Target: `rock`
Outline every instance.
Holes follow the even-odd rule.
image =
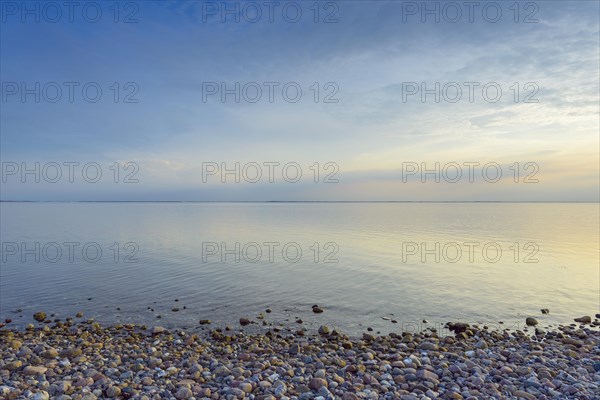
[[[523,386],[526,388],[530,387],[539,388],[541,387],[541,385],[536,379],[532,378],[531,378],[529,379],[528,379],[523,382]]]
[[[231,374],[231,370],[224,366],[218,366],[213,372],[216,376],[223,377],[227,376]]]
[[[165,333],[166,329],[164,327],[160,326],[154,326],[151,331],[152,335],[157,335]]]
[[[440,377],[435,373],[431,371],[424,369],[422,369],[417,372],[417,378],[422,379],[420,380],[437,381]]]
[[[35,395],[31,398],[34,400],[47,400],[49,399],[49,395],[48,392],[42,390],[34,394]]]
[[[68,358],[70,359],[75,358],[82,354],[82,350],[78,348],[71,348],[61,351],[60,356],[60,357],[64,358]]]
[[[51,348],[40,353],[40,356],[47,359],[53,359],[59,356],[57,349]]]
[[[457,334],[461,333],[465,331],[469,328],[469,324],[461,322],[456,322],[458,323],[448,323],[448,329],[456,334]]]
[[[178,391],[174,394],[175,398],[179,400],[183,400],[191,398],[193,395],[192,391],[189,388],[181,386]]]
[[[121,389],[121,392],[122,396],[126,399],[132,398],[138,395],[139,391],[131,387],[125,387]]]
[[[77,312],[76,315],[77,318],[82,318],[84,314],[82,313],[84,312],[79,311],[81,312]]]
[[[475,345],[475,348],[480,349],[486,349],[488,348],[488,344],[483,340],[479,340]]]
[[[297,355],[300,351],[300,347],[298,343],[295,343],[290,346],[289,353],[293,355]]]
[[[121,395],[121,389],[117,386],[110,385],[105,391],[107,397],[115,398]]]
[[[583,317],[575,318],[574,321],[576,322],[588,324],[591,323],[591,317],[589,316],[581,316]]]
[[[21,341],[17,340],[14,340],[10,342],[10,347],[15,350],[17,350],[21,348],[22,346],[23,345]]]
[[[141,382],[143,386],[151,386],[154,382],[154,381],[151,377],[147,376],[146,376],[142,378]],[[182,385],[182,381],[181,381],[177,383],[179,384],[177,385]],[[191,382],[194,383],[194,381]]]
[[[83,378],[83,377],[74,382],[74,386],[80,387],[84,387],[92,385],[94,381],[93,380],[91,377],[87,378]]]
[[[322,386],[318,391],[318,392],[324,400],[325,399],[329,399],[333,400],[334,398],[330,391],[324,386]]]
[[[592,365],[592,366],[595,372],[600,372],[600,362],[597,362]]]
[[[245,398],[245,393],[241,390],[238,388],[229,388],[228,390],[227,388],[226,394],[229,395],[225,398],[230,399],[234,399],[236,398],[241,399]]]
[[[13,361],[5,365],[5,368],[9,370],[9,371],[13,371],[17,370],[21,368],[23,364],[22,361],[18,360]]]
[[[531,317],[527,317],[526,320],[526,325],[530,326],[534,326],[538,324],[538,322],[535,318]]]
[[[241,326],[245,326],[250,324],[252,322],[249,319],[245,318],[240,318],[239,322]]]
[[[318,333],[323,336],[326,336],[331,334],[331,329],[326,325],[321,325],[318,330]]]
[[[375,336],[371,334],[367,333],[363,333],[363,340],[369,341],[373,341],[375,340]]]
[[[313,305],[312,309],[313,313],[323,313],[324,310],[320,307],[317,305]]]
[[[236,378],[238,378],[243,377],[243,376],[245,372],[244,368],[239,367],[235,367],[229,372]]]
[[[438,345],[435,344],[430,342],[423,342],[419,344],[419,349],[424,350],[433,351],[437,351],[438,349]]]
[[[547,314],[549,313],[549,309],[542,309],[540,310],[542,314]]]
[[[253,389],[252,384],[245,382],[243,382],[238,385],[238,388],[247,394],[252,393]]]
[[[42,321],[46,320],[46,314],[47,313],[39,311],[41,312],[36,312],[33,316],[34,319],[39,322],[44,322]]]
[[[284,395],[287,391],[287,386],[283,381],[279,380],[273,384],[273,391],[275,395],[280,397]]]
[[[313,378],[309,381],[308,386],[311,390],[317,391],[322,387],[326,387],[327,389],[327,382],[325,379],[321,378]]]
[[[521,390],[517,390],[513,392],[514,393],[512,394],[518,398],[523,398],[529,400],[534,400],[538,399],[533,395],[527,392]]]
[[[204,325],[211,324],[211,320],[207,319],[201,319],[200,321],[199,319],[199,324],[202,325]]]
[[[34,366],[28,365],[23,369],[23,373],[26,375],[36,375],[41,374],[39,375],[45,374],[48,369],[48,368],[41,366]]]
[[[545,331],[541,329],[536,327],[535,330],[535,334],[538,335],[544,335],[545,333]]]

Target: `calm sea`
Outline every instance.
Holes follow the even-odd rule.
[[[300,317],[310,329],[324,322],[355,334],[371,327],[383,333],[416,329],[456,320],[508,327],[522,326],[525,316],[535,316],[544,325],[572,321],[573,317],[600,312],[599,204],[499,203],[1,203],[0,318],[12,318],[15,324],[32,322],[31,315],[40,309],[61,319],[80,311],[102,322],[136,322],[166,326],[197,327],[199,319],[209,319],[218,324],[234,324],[241,316],[254,319],[268,308],[273,312],[264,314],[269,322],[290,324]],[[315,315],[310,309],[317,303],[325,312]],[[549,308],[550,314],[541,315],[540,308]]]

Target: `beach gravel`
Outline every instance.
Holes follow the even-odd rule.
[[[359,399],[469,399],[597,399],[600,392],[600,335],[596,326],[568,324],[534,332],[515,330],[498,331],[463,323],[450,324],[444,335],[432,331],[391,333],[385,336],[368,333],[360,337],[350,337],[334,329],[321,327],[319,332],[298,335],[271,329],[258,334],[243,333],[232,329],[226,334],[218,329],[196,334],[176,329],[125,324],[103,326],[91,320],[39,326],[25,330],[0,329],[0,399],[41,399],[80,400],[103,399],[271,399],[298,400]]]

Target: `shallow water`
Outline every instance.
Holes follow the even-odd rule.
[[[369,326],[384,333],[403,329],[411,330],[457,320],[509,327],[522,326],[525,316],[533,315],[544,325],[572,321],[572,317],[600,312],[599,205],[593,203],[242,203],[1,203],[2,261],[0,271],[0,318],[12,318],[15,324],[32,322],[31,315],[39,309],[63,318],[80,311],[103,322],[129,321],[168,326],[196,327],[199,319],[210,319],[218,324],[233,323],[243,316],[254,318],[269,307],[268,321],[283,322],[301,317],[309,327],[326,322],[349,332],[362,332]],[[323,314],[313,314],[310,307],[316,303],[326,309]],[[540,308],[550,308],[550,315],[541,315]]]

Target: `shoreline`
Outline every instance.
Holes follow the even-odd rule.
[[[102,325],[92,320],[84,322],[61,322],[39,326],[31,325],[25,330],[0,329],[2,359],[0,363],[0,397],[10,399],[32,398],[39,400],[54,398],[62,400],[107,398],[158,399],[332,399],[479,399],[483,398],[514,399],[594,399],[600,391],[600,335],[597,318],[587,323],[562,325],[553,330],[490,330],[485,327],[460,323],[450,325],[451,334],[445,335],[430,331],[395,333],[384,335],[366,331],[361,338],[348,336],[323,325],[315,335],[300,331],[289,333],[269,326],[266,333],[252,334],[231,330],[207,328],[206,334],[129,324]],[[251,325],[242,317],[243,329]]]
[[[126,325],[131,324],[142,327],[162,326],[169,329],[182,329],[195,334],[204,334],[208,331],[215,329],[230,331],[242,330],[246,333],[255,334],[264,334],[273,330],[284,333],[306,335],[318,334],[319,327],[324,324],[353,337],[361,336],[365,332],[375,335],[406,332],[415,333],[427,331],[445,335],[453,334],[448,325],[464,323],[496,331],[520,331],[529,332],[539,330],[555,331],[568,325],[572,327],[583,324],[600,331],[600,313],[589,316],[567,319],[564,314],[557,318],[547,309],[541,309],[539,315],[525,314],[502,320],[489,318],[483,319],[479,316],[474,319],[459,317],[445,319],[435,318],[433,320],[421,318],[404,319],[391,313],[379,313],[368,321],[346,323],[343,317],[330,310],[318,305],[302,309],[273,310],[269,307],[246,314],[239,314],[242,318],[236,318],[234,314],[221,315],[214,320],[203,315],[198,320],[198,314],[175,299],[173,307],[167,306],[160,310],[153,305],[135,315],[124,313],[121,307],[116,307],[117,316],[107,317],[106,313],[82,311],[85,307],[77,308],[64,312],[45,313],[32,307],[7,311],[0,321],[0,329],[23,330],[32,329],[41,324],[79,324],[93,321],[105,326]],[[184,313],[186,318],[181,318]]]

